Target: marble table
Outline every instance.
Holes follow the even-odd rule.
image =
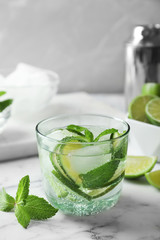
[[[7,240],[11,239],[20,240],[20,239],[27,240],[53,240],[51,239],[60,240],[87,240],[91,239],[98,240],[160,240],[160,191],[149,185],[143,177],[139,180],[132,181],[124,180],[122,193],[119,201],[116,206],[109,210],[94,216],[78,217],[63,215],[60,211],[55,216],[48,220],[42,221],[32,221],[27,229],[23,229],[17,222],[15,215],[12,212],[8,213],[0,212],[0,240]],[[45,197],[41,184],[41,175],[39,161],[37,156],[28,158],[18,159],[11,161],[0,162],[0,190],[3,186],[9,194],[15,196],[17,185],[19,181],[23,176],[28,175],[30,176],[31,183],[30,188],[30,194],[34,194],[40,196]],[[160,164],[157,164],[155,168],[160,168]]]

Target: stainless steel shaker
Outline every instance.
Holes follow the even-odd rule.
[[[147,25],[136,26],[133,31],[133,36],[126,46],[126,67],[125,88],[125,92],[126,108],[129,104],[133,98],[141,93],[141,89],[144,83],[153,82],[160,83],[160,24],[156,24],[151,26]]]

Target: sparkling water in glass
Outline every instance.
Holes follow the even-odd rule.
[[[36,128],[38,147],[44,190],[48,199],[53,206],[59,209],[66,214],[79,215],[89,215],[101,212],[103,210],[113,207],[117,202],[120,196],[124,175],[128,141],[129,126],[125,121],[118,119],[105,116],[85,114],[80,114],[78,115],[67,115],[50,118],[39,123]],[[76,131],[70,132],[65,127],[71,124],[77,125],[87,129],[93,133],[94,139],[102,132],[107,129],[117,129],[120,134],[119,136],[112,138],[110,134],[105,135],[98,141],[83,141],[83,134],[77,136]]]

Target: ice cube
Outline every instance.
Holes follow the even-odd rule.
[[[74,170],[79,173],[85,173],[102,165],[111,160],[111,148],[109,144],[108,143],[106,144],[90,146],[87,146],[79,149],[75,151],[69,156],[70,162],[71,165]]]
[[[6,85],[23,86],[41,85],[45,85],[49,84],[50,80],[50,79],[48,76],[47,71],[43,71],[42,69],[28,65],[28,64],[27,64],[22,63],[18,64],[15,70],[6,77],[5,83]]]

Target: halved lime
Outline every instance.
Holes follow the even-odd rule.
[[[151,95],[160,96],[160,84],[158,83],[154,83],[150,82],[145,84],[142,86],[142,95]]]
[[[146,173],[152,170],[152,169],[157,161],[157,157],[155,156],[127,156],[126,166],[125,173],[125,177],[128,178],[136,178],[142,176]]]
[[[144,122],[149,122],[146,116],[145,109],[146,105],[150,100],[154,98],[154,96],[150,95],[146,95],[144,96],[138,96],[132,100],[132,102],[130,103],[128,111],[129,111],[129,118]]]
[[[157,171],[150,172],[145,174],[145,176],[148,182],[155,187],[159,189],[160,189],[160,170],[155,170]]]
[[[158,98],[155,98],[148,102],[145,109],[146,115],[150,123],[152,123],[152,124],[160,126],[160,98],[156,97]]]

